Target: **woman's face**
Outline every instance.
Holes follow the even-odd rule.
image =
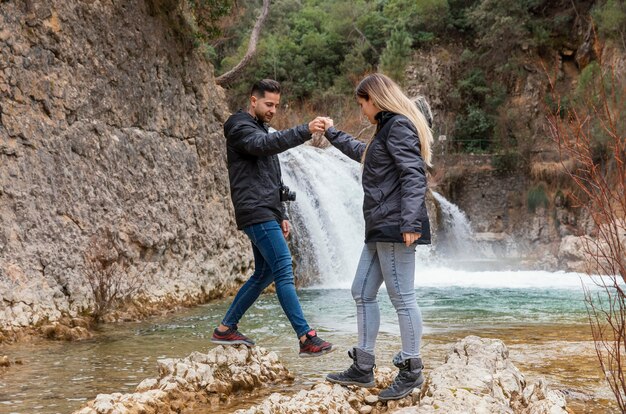
[[[376,124],[377,122],[375,118],[376,114],[381,111],[381,110],[374,105],[372,100],[367,100],[361,97],[357,97],[357,102],[361,108],[361,112],[372,124]]]

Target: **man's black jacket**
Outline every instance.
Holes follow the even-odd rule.
[[[280,222],[286,218],[280,202],[281,172],[277,154],[303,143],[311,138],[308,125],[304,124],[287,130],[269,133],[267,127],[245,111],[240,110],[229,117],[224,126],[224,132],[227,142],[227,160],[230,184],[231,198],[234,206],[237,225],[239,229],[255,224],[272,220]]]
[[[403,242],[402,233],[410,232],[421,233],[418,244],[431,244],[430,226],[425,201],[425,195],[427,188],[425,164],[421,156],[419,139],[413,124],[403,115],[382,111],[376,115],[378,122],[377,132],[368,147],[363,165],[362,182],[364,193],[363,209],[366,231],[365,242]],[[324,133],[331,143],[346,155],[355,160],[360,162],[366,149],[366,144],[341,131],[331,127]]]

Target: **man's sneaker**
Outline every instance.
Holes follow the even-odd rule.
[[[325,341],[318,337],[315,330],[310,330],[306,335],[307,339],[303,342],[299,341],[300,346],[299,357],[310,357],[319,356],[333,351],[333,345],[330,343]]]
[[[215,327],[211,340],[213,343],[225,345],[231,345],[242,344],[248,346],[253,346],[256,344],[252,340],[247,337],[239,332],[236,327],[230,327],[227,331],[221,332]]]

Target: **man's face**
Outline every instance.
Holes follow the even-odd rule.
[[[273,117],[277,110],[279,104],[280,98],[280,94],[276,93],[269,92],[265,92],[264,97],[260,98],[256,96],[251,96],[251,112],[256,118],[265,123],[269,123]]]

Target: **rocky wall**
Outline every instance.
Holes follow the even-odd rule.
[[[6,336],[25,327],[74,320],[93,311],[94,296],[87,277],[84,258],[94,234],[107,242],[98,248],[106,250],[122,271],[120,297],[132,290],[135,310],[152,305],[151,311],[204,301],[231,292],[252,262],[247,244],[235,227],[228,186],[222,125],[227,116],[223,90],[215,85],[212,67],[172,26],[173,15],[165,16],[149,1],[78,0],[30,1],[0,1],[0,330]]]

